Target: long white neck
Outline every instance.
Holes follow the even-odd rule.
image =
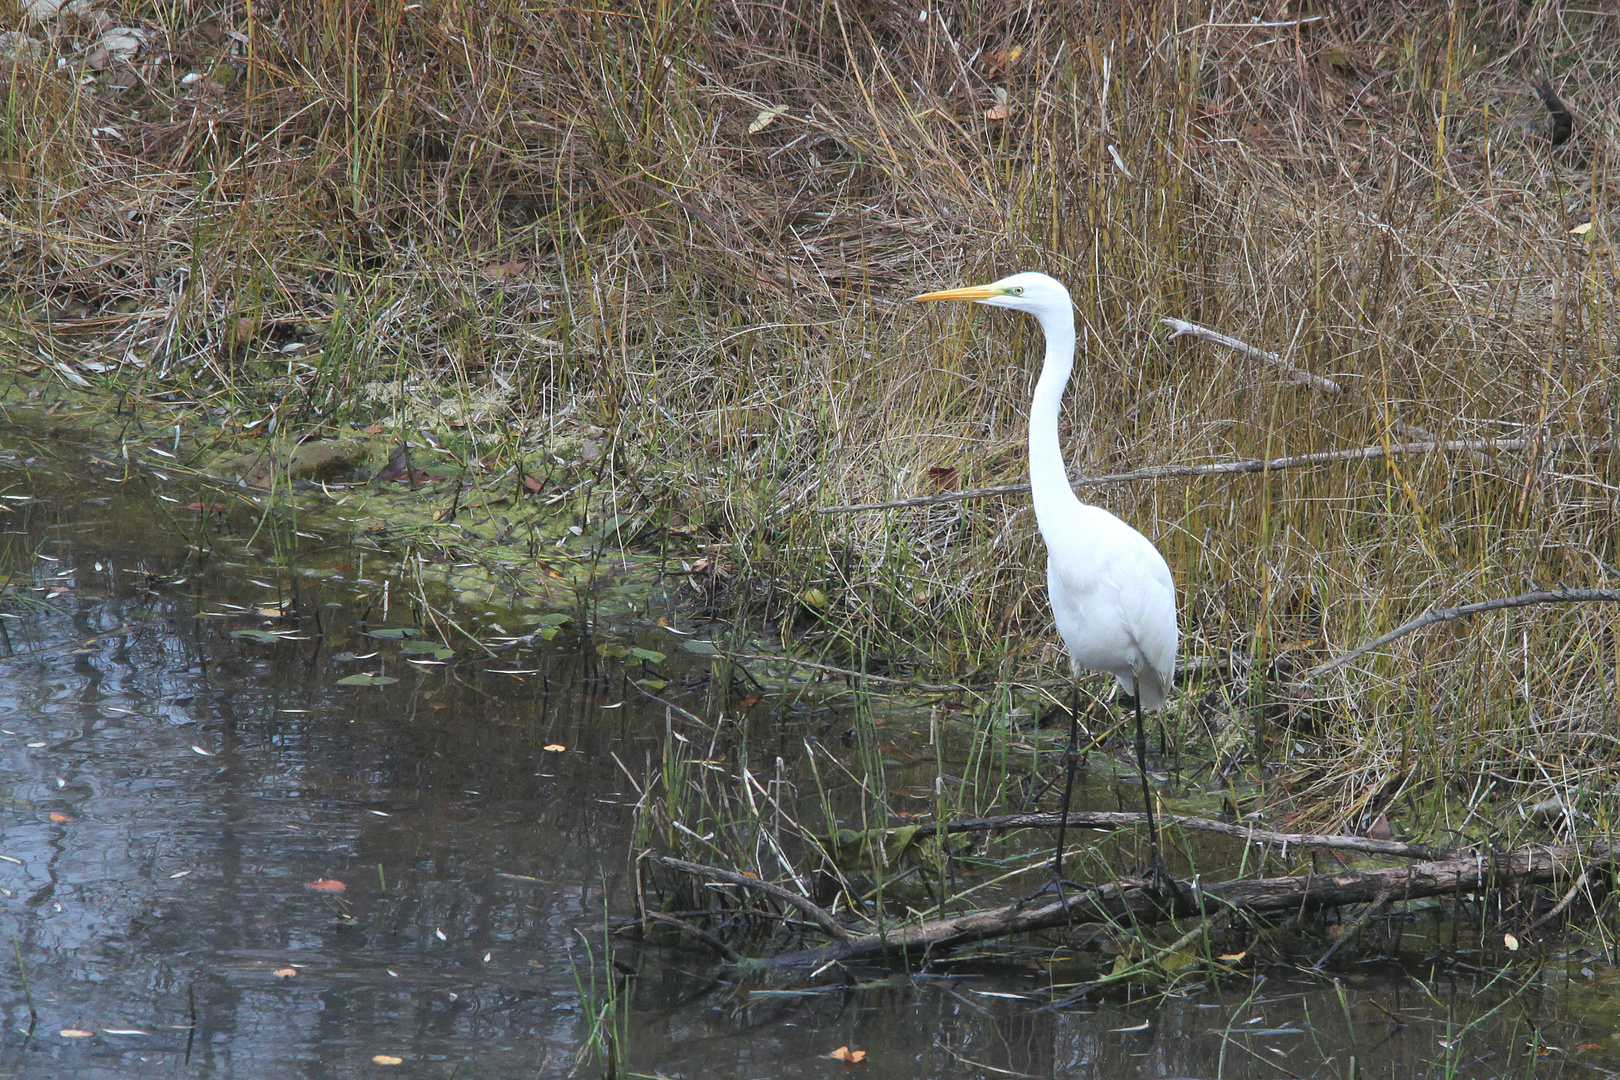
[[[1059,419],[1062,397],[1072,371],[1076,340],[1072,310],[1066,308],[1042,312],[1041,323],[1046,338],[1046,350],[1043,369],[1035,388],[1030,412],[1028,441],[1033,502],[1038,523],[1045,532],[1052,511],[1078,502],[1068,481],[1059,439]]]

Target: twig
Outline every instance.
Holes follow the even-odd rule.
[[[743,960],[742,956],[719,938],[688,922],[672,915],[660,911],[647,910],[642,913],[645,918],[673,927],[705,944],[722,956],[728,963],[739,963]]]
[[[1589,882],[1590,876],[1588,871],[1583,871],[1558,903],[1549,911],[1526,927],[1526,932],[1534,931],[1560,914],[1567,908],[1577,895]]]
[[[1538,445],[1535,439],[1513,438],[1476,440],[1428,440],[1323,452],[1268,459],[1244,459],[1198,465],[1154,466],[1121,473],[1092,476],[1070,476],[1070,483],[1076,487],[1097,486],[1146,480],[1150,481],[1207,476],[1267,473],[1286,469],[1400,456],[1447,452],[1516,451]],[[826,514],[926,506],[1028,492],[1030,484],[1020,483],[955,491],[890,501],[818,507],[816,513]],[[1615,440],[1589,440],[1564,438],[1550,440],[1545,444],[1548,455],[1568,450],[1609,451]]]
[[[1340,935],[1315,963],[1312,970],[1319,972],[1338,948],[1361,932],[1369,920],[1393,898],[1394,889],[1385,889],[1378,894],[1358,915],[1354,921]]]
[[[1306,671],[1294,685],[1299,685],[1340,667],[1367,653],[1426,626],[1490,611],[1549,603],[1620,602],[1620,589],[1560,589],[1556,590],[1541,590],[1512,597],[1480,602],[1447,609],[1433,609],[1385,634]]]
[[[1306,371],[1274,353],[1258,348],[1240,340],[1198,324],[1170,317],[1163,317],[1159,321],[1173,330],[1171,340],[1184,335],[1192,336],[1233,350],[1244,356],[1275,368],[1292,381],[1332,395],[1344,395],[1350,392],[1343,385],[1329,378]]]
[[[654,856],[655,861],[662,865],[692,876],[713,878],[725,883],[762,891],[798,909],[814,921],[830,936],[839,941],[850,941],[854,936],[850,930],[843,926],[828,912],[808,899],[774,883],[733,871],[666,857]]]
[[[1231,349],[1247,357],[1274,367],[1290,380],[1328,394],[1339,396],[1358,396],[1354,390],[1336,381],[1304,370],[1289,362],[1280,356],[1214,330],[1183,320],[1166,317],[1160,321],[1173,329],[1172,339],[1184,335],[1194,336]],[[1398,433],[1408,438],[1430,440],[1434,438],[1433,433],[1419,426],[1398,419],[1390,426]]]

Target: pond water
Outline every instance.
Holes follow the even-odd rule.
[[[95,463],[93,449],[12,430],[0,443],[0,689],[0,937],[0,1077],[530,1078],[601,1075],[590,1034],[601,1017],[617,1032],[621,1073],[668,1077],[1270,1077],[1612,1075],[1620,1066],[1614,1001],[1594,988],[1607,971],[1574,950],[1512,965],[1454,924],[1379,923],[1379,948],[1317,979],[1280,960],[1248,968],[1225,983],[1141,1001],[1110,997],[1080,1012],[1044,1009],[1046,976],[1017,965],[935,972],[854,971],[837,986],[803,972],[745,984],[698,953],[638,946],[604,929],[629,914],[630,769],[657,756],[665,714],[599,672],[594,652],[573,636],[488,656],[447,625],[428,628],[454,650],[448,662],[365,632],[418,621],[400,583],[371,579],[350,543],[212,515],[212,503],[178,479]],[[669,687],[696,714],[710,707],[704,678]],[[854,1068],[824,1057],[843,1045],[867,1052]],[[343,686],[339,679],[371,672],[397,682]]]

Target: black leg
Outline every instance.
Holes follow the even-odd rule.
[[[1147,876],[1157,887],[1166,887],[1178,903],[1182,900],[1180,889],[1168,873],[1162,858],[1159,833],[1154,811],[1145,756],[1146,744],[1140,697],[1137,696],[1135,708],[1136,730],[1136,750],[1150,845],[1151,860]]]
[[[1066,776],[1063,798],[1061,804],[1061,814],[1052,868],[1052,877],[1061,898],[1063,877],[1062,870],[1066,833],[1067,818],[1071,804],[1072,790],[1076,769],[1076,746],[1078,738],[1078,689],[1071,699],[1071,718],[1069,739],[1064,758],[1065,762]]]
[[[1159,878],[1165,876],[1146,762],[1146,746],[1140,694],[1138,693],[1135,704],[1136,736],[1135,744],[1148,831],[1151,856],[1150,877]]]

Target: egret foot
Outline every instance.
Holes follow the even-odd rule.
[[[1043,897],[1055,892],[1067,916],[1069,912],[1069,902],[1065,886],[1083,892],[1089,887],[1066,879],[1055,868],[1047,883],[1035,892],[1017,901],[1015,908],[1020,909]]]

